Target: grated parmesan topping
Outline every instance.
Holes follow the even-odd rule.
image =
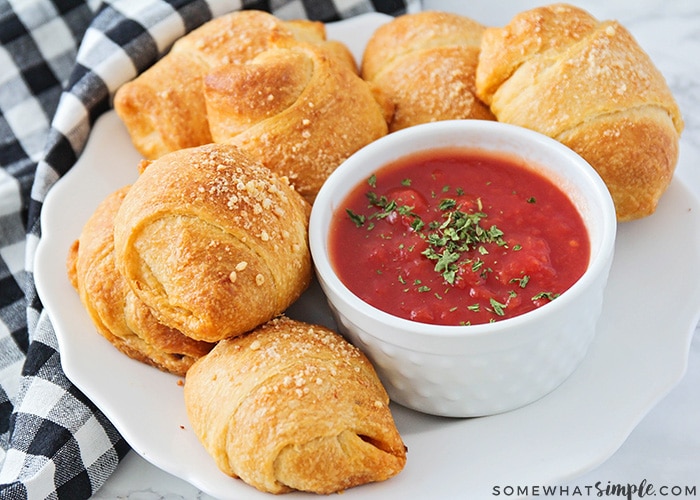
[[[283,219],[288,216],[290,204],[296,202],[289,197],[293,190],[288,177],[278,177],[262,165],[250,161],[246,157],[219,145],[212,145],[208,147],[203,147],[200,154],[193,158],[188,158],[191,164],[205,175],[199,177],[200,183],[187,193],[192,201],[183,201],[188,205],[200,198],[208,197],[219,200],[229,212],[231,221],[245,230],[254,233],[260,241],[272,243],[275,248],[281,248],[275,241],[288,238],[289,232],[284,229],[289,223]]]

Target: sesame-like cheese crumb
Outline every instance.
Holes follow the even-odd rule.
[[[248,265],[249,264],[245,261],[242,261],[238,263],[235,268],[236,271],[242,271],[246,269]]]
[[[233,283],[235,283],[237,279],[237,275],[236,271],[231,271],[231,273],[229,275],[229,280]]]
[[[259,350],[261,346],[261,344],[259,340],[253,340],[255,341],[251,342],[250,347],[251,350]]]
[[[265,282],[265,279],[263,275],[261,274],[257,274],[255,278],[256,282],[257,285],[260,286]]]

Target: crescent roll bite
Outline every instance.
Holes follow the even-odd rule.
[[[326,328],[305,323],[281,316],[246,335],[222,341],[204,358],[189,370],[185,384],[185,402],[189,418],[195,433],[223,473],[240,479],[262,491],[277,493],[299,490],[323,494],[339,492],[358,485],[385,480],[399,473],[405,465],[406,451],[389,408],[389,399],[372,366],[365,356],[341,336]]]
[[[211,20],[175,41],[170,51],[152,66],[117,90],[114,100],[115,110],[126,126],[135,147],[145,158],[154,159],[169,152],[184,148],[197,146],[212,142],[202,88],[202,80],[208,72],[219,67],[244,61],[276,45],[293,41],[305,41],[329,46],[329,51],[341,53],[336,43],[325,42],[325,26],[320,22],[302,20],[284,21],[267,12],[256,10],[239,10]]]
[[[194,339],[213,342],[248,331],[281,313],[301,295],[310,282],[312,269],[307,237],[310,206],[289,184],[286,178],[278,176],[231,145],[212,144],[169,153],[147,165],[126,196],[115,218],[114,240],[117,266],[134,293],[151,308],[159,321]]]
[[[70,248],[67,265],[69,279],[78,292],[82,302],[99,333],[115,346],[118,350],[132,358],[170,373],[182,376],[195,360],[207,353],[214,346],[209,343],[193,340],[177,330],[166,326],[157,321],[148,307],[135,296],[116,267],[114,252],[113,220],[130,186],[125,186],[106,197],[85,224],[79,237]]]
[[[451,13],[434,11],[424,11],[399,16],[378,28],[370,38],[364,51],[361,70],[362,77],[385,95],[396,108],[389,124],[389,131],[394,131],[427,122],[452,119],[475,119],[496,120],[487,106],[476,97],[475,76],[484,26],[470,18]]]
[[[582,9],[566,4],[554,4],[520,12],[503,28],[487,28],[484,33],[476,76],[477,93],[500,121],[532,129],[558,140],[578,153],[595,168],[607,185],[614,200],[619,222],[637,219],[653,214],[672,178],[679,154],[679,139],[684,126],[679,108],[662,74],[626,28],[616,21],[600,21]]]

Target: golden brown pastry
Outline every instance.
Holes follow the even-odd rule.
[[[225,65],[209,73],[204,80],[204,93],[210,129],[214,142],[235,144],[275,172],[288,177],[293,185],[311,203],[324,181],[337,166],[355,151],[388,133],[386,117],[390,112],[378,102],[378,98],[367,83],[346,63],[315,44],[297,42],[285,47],[272,48],[241,64]]]
[[[419,13],[402,15],[379,27],[370,38],[364,52],[361,70],[362,77],[382,91],[395,106],[395,112],[390,124],[390,132],[414,125],[435,121],[451,119],[495,119],[488,107],[475,96],[475,76],[484,26],[470,18],[446,12],[425,11]]]
[[[205,103],[201,87],[204,75],[214,68],[247,60],[270,47],[291,39],[323,43],[325,38],[325,28],[322,23],[302,20],[285,22],[265,12],[254,10],[244,10],[225,15],[210,21],[176,41],[169,53],[142,74],[118,89],[114,99],[115,110],[125,124],[136,148],[145,158],[154,159],[170,151],[212,142],[207,120]],[[329,51],[340,54],[342,49],[335,43],[329,44]]]
[[[194,339],[213,342],[248,331],[282,312],[301,295],[311,280],[311,261],[307,241],[307,232],[310,207],[285,179],[278,176],[231,145],[212,144],[169,153],[150,163],[133,184],[116,215],[114,232],[116,265],[133,291],[151,309],[158,320]]]
[[[132,358],[171,373],[183,376],[194,361],[208,352],[214,345],[189,339],[178,331],[158,323],[147,307],[133,294],[116,268],[114,258],[113,219],[130,187],[126,186],[109,195],[98,207],[85,225],[78,240],[71,247],[67,261],[68,275],[98,331],[118,349]]]
[[[556,139],[575,150],[597,170],[611,191],[620,222],[640,218],[654,213],[658,201],[670,182],[678,159],[678,143],[683,124],[679,109],[663,77],[651,60],[628,31],[616,21],[599,21],[583,10],[566,4],[557,4],[530,10],[517,15],[504,28],[488,28],[484,33],[476,78],[477,91],[500,121],[518,125],[538,131]]]
[[[323,327],[303,323],[284,317],[278,317],[249,334],[220,342],[209,354],[194,365],[187,374],[184,393],[187,412],[195,433],[222,471],[263,491],[277,493],[300,490],[323,494],[337,492],[365,483],[385,480],[399,473],[405,465],[406,449],[396,428],[388,405],[389,399],[371,364],[361,352],[337,334]]]

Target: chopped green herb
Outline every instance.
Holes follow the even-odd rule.
[[[517,283],[520,288],[525,288],[530,279],[529,275],[524,275],[520,278],[513,278],[509,280],[509,283]]]
[[[560,293],[546,292],[541,292],[533,296],[531,300],[536,301],[534,300],[544,299],[553,300],[558,297],[559,297]]]
[[[356,213],[352,210],[348,208],[347,207],[346,212],[350,218],[355,224],[358,227],[362,227],[364,224],[366,219],[364,215],[358,214]]]
[[[412,221],[411,226],[411,228],[416,232],[420,232],[424,226],[425,224],[420,218],[416,218]]]
[[[446,198],[440,201],[439,208],[440,210],[444,211],[454,207],[456,204],[456,200],[448,198]]]
[[[404,205],[397,207],[396,210],[400,215],[411,215],[412,213],[413,207],[407,205]]]
[[[499,302],[493,298],[490,298],[489,301],[493,311],[496,315],[500,316],[504,316],[505,314],[504,308],[505,309],[507,305]]]

